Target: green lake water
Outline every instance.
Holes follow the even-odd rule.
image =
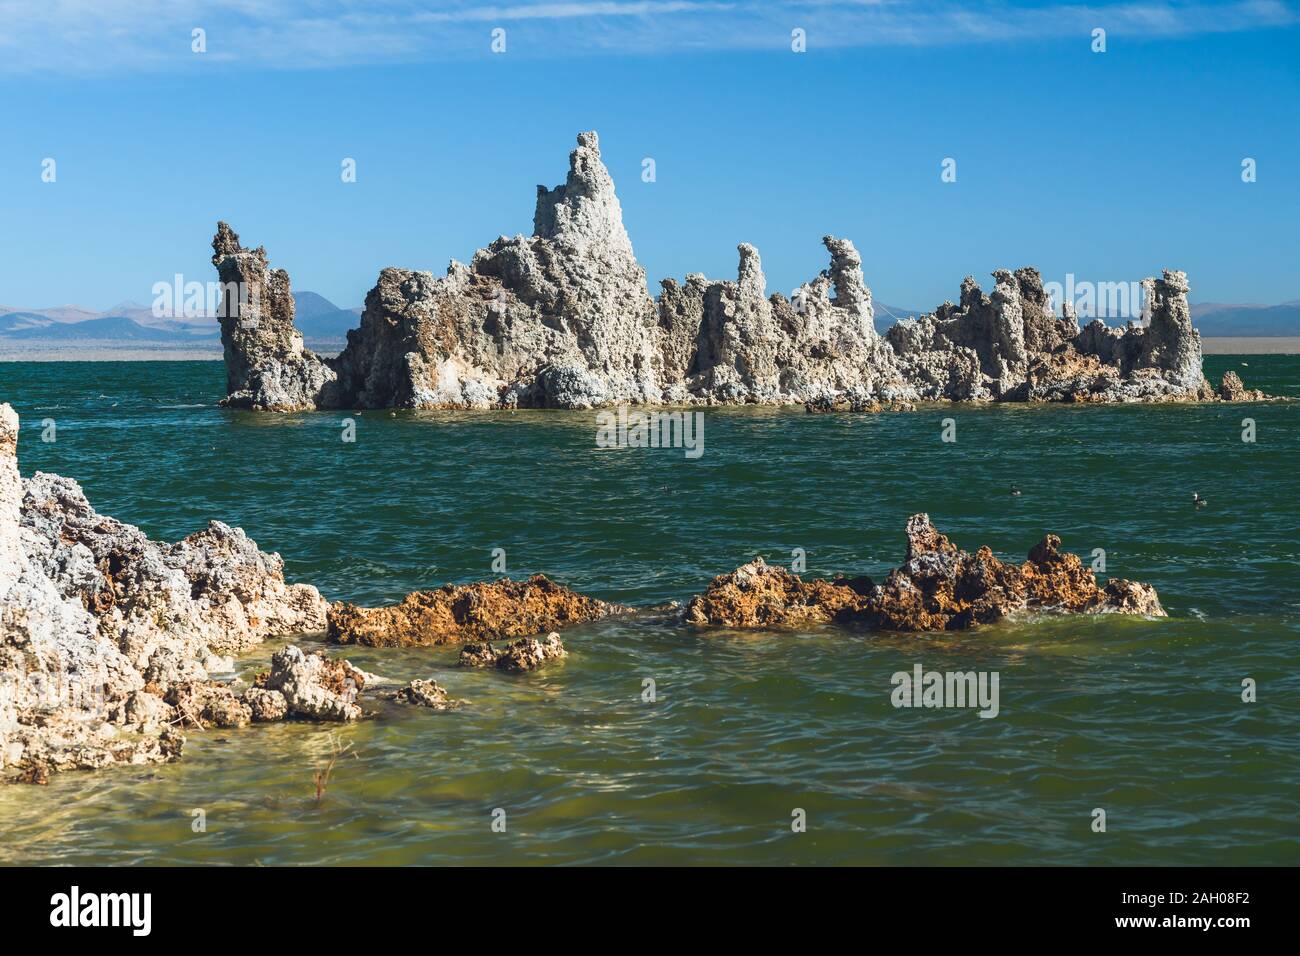
[[[567,661],[524,676],[454,669],[456,649],[341,650],[367,669],[392,678],[434,677],[467,706],[451,714],[387,705],[375,719],[344,727],[296,723],[192,733],[180,762],[55,776],[47,787],[0,786],[0,863],[457,864],[495,863],[1030,864],[1281,864],[1300,860],[1300,404],[931,408],[898,414],[809,416],[796,409],[706,411],[703,456],[691,461],[679,450],[596,448],[593,413],[361,413],[354,442],[342,442],[344,413],[257,415],[217,408],[225,376],[220,363],[149,363],[0,363],[0,396],[21,414],[20,468],[75,476],[97,509],[172,541],[220,518],[285,556],[287,578],[316,584],[328,598],[388,603],[419,587],[492,578],[492,549],[504,548],[511,577],[539,572],[602,598],[640,604],[684,599],[758,553],[777,564],[804,548],[809,574],[882,573],[902,560],[905,518],[923,510],[961,546],[1019,559],[1049,530],[1087,560],[1104,548],[1108,573],[1154,583],[1171,617],[1154,621],[1113,617],[1030,617],[958,634],[702,633],[650,621],[603,622],[566,631]],[[983,720],[971,709],[895,709],[890,676],[920,663],[926,670],[999,672],[1000,715]],[[1238,369],[1248,386],[1300,397],[1300,358],[1211,356],[1206,374]],[[311,776],[338,740],[351,744],[319,805]],[[270,645],[239,662],[248,675],[265,663]],[[1242,703],[1242,679],[1257,681],[1258,702]],[[957,442],[941,442],[943,418],[955,419]],[[1107,832],[1092,832],[1094,808],[1106,810]],[[42,420],[53,419],[58,440],[42,442]],[[1255,420],[1256,441],[1242,442],[1243,418]],[[193,810],[205,811],[206,833],[191,829]],[[792,832],[795,811],[806,815],[807,832]],[[654,680],[656,700],[643,701],[644,680]]]

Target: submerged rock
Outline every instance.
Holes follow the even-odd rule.
[[[532,635],[593,620],[618,612],[623,608],[577,593],[539,574],[521,582],[508,579],[464,585],[445,585],[437,590],[413,592],[395,606],[367,609],[341,601],[330,606],[328,614],[328,641],[341,644],[362,644],[376,647],[426,645],[504,639]]]
[[[500,649],[494,649],[490,643],[471,644],[462,649],[458,662],[461,667],[485,668],[490,667],[515,672],[521,672],[534,670],[552,661],[566,657],[567,653],[557,633],[549,633],[545,639],[525,638],[513,642]]]
[[[394,696],[398,701],[439,711],[458,710],[465,702],[450,698],[445,689],[433,680],[421,680],[417,679],[395,692]]]
[[[313,355],[294,326],[288,273],[270,269],[264,249],[245,249],[227,223],[218,223],[213,259],[232,305],[221,318],[230,405],[265,410],[385,408],[595,407],[614,404],[806,404],[811,411],[901,409],[918,400],[1096,402],[1214,400],[1217,394],[1202,377],[1201,344],[1191,323],[1186,274],[1172,270],[1144,281],[1149,322],[1115,329],[1095,320],[1081,330],[1069,302],[1058,317],[1036,269],[998,270],[988,295],[968,276],[958,298],[917,319],[903,319],[882,336],[875,331],[872,295],[863,277],[861,256],[848,238],[824,236],[829,267],[787,296],[768,293],[759,250],[742,242],[735,281],[688,274],[683,282],[663,279],[658,300],[653,300],[622,221],[621,208],[594,132],[584,132],[571,154],[565,184],[537,190],[533,236],[501,237],[473,255],[468,265],[453,261],[443,276],[397,268],[383,269],[344,351],[332,360]]]
[[[785,570],[765,565],[760,559],[714,581],[705,593],[694,598],[686,607],[685,620],[694,625],[739,628],[785,627],[827,622],[849,628],[912,631],[956,630],[992,622],[1016,612],[1030,610],[1088,613],[1113,612],[1157,617],[1166,615],[1152,586],[1116,578],[1101,586],[1076,555],[1060,551],[1060,538],[1049,534],[1030,551],[1027,561],[1019,565],[1003,563],[985,546],[973,554],[960,550],[934,528],[926,514],[911,516],[906,527],[908,546],[904,564],[890,572],[879,585],[866,578],[804,581]]]
[[[459,667],[482,668],[495,667],[498,657],[498,652],[489,642],[466,644],[461,650],[457,661]]]
[[[239,726],[251,720],[251,709],[225,685],[210,680],[209,668],[229,669],[229,655],[273,636],[324,628],[326,604],[314,587],[285,584],[280,556],[262,552],[242,531],[217,522],[176,544],[153,541],[137,528],[95,512],[74,480],[38,472],[24,483],[17,468],[18,417],[8,405],[0,404],[0,770],[19,769],[36,779],[52,771],[175,759],[185,742],[179,726]]]
[[[917,406],[912,402],[894,401],[882,402],[856,390],[850,390],[840,395],[824,395],[805,403],[805,411],[812,414],[856,412],[913,411]]]

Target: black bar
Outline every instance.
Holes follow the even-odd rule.
[[[1258,929],[1280,931],[1290,923],[1295,873],[1284,869],[1135,869],[1031,868],[773,869],[753,868],[601,871],[579,868],[504,872],[487,868],[393,869],[369,868],[203,868],[92,868],[0,869],[0,912],[8,934],[58,937],[98,935],[127,942],[218,939],[329,945],[354,940],[398,939],[436,929],[443,939],[449,923],[492,932],[500,928],[551,933],[557,920],[573,927],[637,927],[657,937],[664,928],[690,919],[739,925],[752,932],[771,922],[824,930],[840,925],[864,940],[903,934],[924,942],[947,939],[990,940],[989,933],[1051,932],[1053,943],[1102,936],[1184,941],[1200,937],[1228,943]],[[130,911],[117,899],[122,916],[117,927],[53,926],[51,918],[67,920],[73,886],[87,917],[101,905],[97,894],[149,894],[148,935],[143,935],[144,896]]]

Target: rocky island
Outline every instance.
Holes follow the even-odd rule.
[[[859,630],[920,631],[959,630],[990,623],[1019,612],[1118,613],[1157,617],[1166,616],[1153,586],[1113,577],[1101,587],[1076,555],[1060,551],[1060,538],[1050,533],[1028,552],[1028,560],[1019,565],[1003,563],[985,546],[973,554],[960,549],[934,527],[927,514],[916,514],[906,524],[907,545],[904,563],[889,572],[879,585],[867,577],[804,580],[780,567],[768,566],[761,558],[715,580],[686,606],[684,618],[691,625],[746,629],[828,624]]]
[[[444,276],[398,268],[384,268],[341,355],[326,359],[307,349],[295,324],[288,272],[270,268],[265,248],[247,249],[227,223],[219,222],[211,259],[227,292],[221,322],[229,407],[274,411],[356,408],[590,408],[618,404],[805,404],[811,410],[864,410],[930,400],[1111,402],[1247,400],[1260,398],[1236,381],[1213,388],[1203,377],[1200,337],[1191,324],[1186,273],[1170,270],[1144,281],[1148,322],[1115,329],[1096,319],[1081,328],[1069,302],[1058,317],[1035,268],[995,272],[991,293],[967,276],[958,300],[878,334],[860,256],[849,239],[825,236],[829,267],[787,297],[768,293],[758,249],[741,243],[736,281],[708,279],[700,273],[662,281],[659,299],[652,298],[622,220],[621,208],[594,132],[579,133],[565,184],[537,190],[533,236],[500,237],[464,264],[453,260]]]

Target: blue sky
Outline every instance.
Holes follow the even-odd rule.
[[[530,233],[535,185],[562,182],[577,131],[596,128],[653,293],[660,278],[693,272],[734,279],[739,241],[758,245],[771,290],[787,292],[826,266],[822,234],[852,237],[877,301],[927,309],[956,296],[962,276],[1033,264],[1050,280],[1130,281],[1172,266],[1189,271],[1193,301],[1277,302],[1300,297],[1300,9],[1289,3],[788,3],[624,2],[479,5],[395,2],[36,2],[0,3],[0,305],[36,307],[73,303],[99,309],[128,298],[147,304],[158,280],[214,278],[208,245],[219,217],[292,274],[295,288],[315,290],[343,306],[359,305],[384,265],[442,271],[500,234]],[[207,30],[207,53],[190,52],[193,27]],[[357,160],[357,183],[340,181],[343,158]],[[791,52],[790,31],[806,30],[807,53]],[[1106,28],[1106,53],[1092,53],[1092,28]],[[506,29],[506,53],[490,52],[493,28]],[[1244,157],[1257,160],[1257,182],[1241,182]],[[941,162],[956,159],[957,182],[941,183]],[[40,181],[45,157],[57,160],[57,182]],[[643,158],[655,159],[657,181],[641,182]]]

